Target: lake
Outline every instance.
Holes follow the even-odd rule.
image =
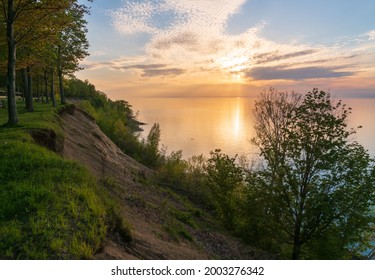
[[[142,136],[146,137],[153,123],[159,123],[161,130],[161,143],[168,148],[168,152],[182,150],[184,158],[188,158],[192,156],[201,154],[208,156],[211,151],[217,148],[230,155],[243,154],[250,156],[259,152],[249,141],[254,136],[254,120],[252,112],[256,98],[133,98],[128,100],[135,112],[139,111],[139,120],[146,123]],[[353,109],[349,119],[349,127],[363,126],[351,139],[357,141],[367,149],[371,155],[375,156],[375,99],[361,99],[347,98],[342,101]]]
[[[184,158],[202,154],[208,157],[211,150],[218,148],[229,155],[244,154],[250,157],[259,152],[249,141],[254,136],[254,120],[252,112],[256,98],[134,98],[128,99],[135,112],[139,111],[139,120],[146,123],[142,136],[146,138],[153,123],[159,123],[161,130],[161,143],[168,147],[168,152],[182,150]],[[351,136],[351,140],[358,142],[366,148],[372,156],[375,156],[375,99],[352,99],[341,99],[347,105],[352,108],[352,113],[348,119],[348,128],[362,126],[355,135]]]

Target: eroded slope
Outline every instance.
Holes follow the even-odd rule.
[[[247,247],[236,240],[220,232],[219,228],[204,214],[194,217],[190,214],[195,211],[169,190],[158,187],[152,181],[153,171],[149,169],[123,153],[99,128],[92,117],[83,111],[72,105],[61,112],[61,121],[65,136],[64,146],[62,152],[63,156],[80,162],[88,167],[90,171],[100,179],[107,180],[114,180],[115,183],[109,186],[111,194],[118,200],[121,207],[121,214],[131,225],[133,232],[133,242],[124,244],[117,236],[109,236],[102,251],[95,256],[99,259],[207,259],[211,258],[232,259],[266,258],[266,256]],[[191,216],[194,222],[189,222],[178,220],[173,213],[181,213]],[[207,224],[207,230],[195,224]],[[187,238],[181,238],[174,236],[176,232]]]

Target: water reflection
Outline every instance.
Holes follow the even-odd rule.
[[[240,105],[240,101],[238,97],[237,99],[237,107],[235,111],[233,112],[235,113],[234,120],[234,127],[233,132],[235,140],[236,139],[238,139],[242,123],[241,124],[240,116],[241,112]]]

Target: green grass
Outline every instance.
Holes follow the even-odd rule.
[[[16,126],[7,126],[8,117],[6,109],[0,109],[0,142],[5,141],[28,141],[33,142],[32,138],[29,133],[30,130],[47,129],[55,132],[59,137],[63,137],[63,133],[60,125],[58,116],[57,112],[62,109],[62,105],[56,108],[52,108],[50,104],[38,103],[34,103],[34,112],[28,112],[26,111],[24,103],[19,101],[17,104],[17,107],[19,122]]]
[[[29,132],[37,130],[52,131],[59,137],[63,139],[63,133],[59,123],[58,111],[62,108],[53,109],[50,105],[35,103],[35,112],[29,113],[23,109],[24,105],[18,103],[19,124],[15,126],[0,125],[0,259],[89,259],[99,249],[109,230],[117,230],[123,235],[130,235],[128,225],[115,213],[113,203],[104,189],[84,167],[77,163],[63,158],[48,149],[35,144]],[[7,123],[7,113],[5,109],[0,109],[0,124]]]
[[[1,160],[0,173],[0,258],[13,259],[74,259],[89,258],[99,247],[106,234],[106,209],[105,205],[98,196],[99,189],[95,180],[85,169],[74,162],[65,160],[44,148],[28,143],[13,142],[0,144],[0,156]]]
[[[180,222],[173,219],[174,218],[169,218],[162,227],[164,231],[168,234],[170,238],[176,242],[180,242],[180,238],[193,242],[193,238],[190,233],[186,230],[185,226]]]

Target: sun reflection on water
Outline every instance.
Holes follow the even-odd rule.
[[[233,127],[233,135],[235,139],[238,139],[240,135],[241,125],[241,118],[240,120],[241,110],[239,100],[237,100],[237,103],[236,108],[234,112]]]

